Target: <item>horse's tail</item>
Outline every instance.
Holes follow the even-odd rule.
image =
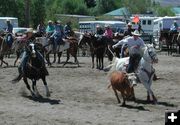
[[[12,80],[12,82],[13,84],[19,82],[23,76],[21,75],[23,74],[19,74],[19,76],[18,76]]]

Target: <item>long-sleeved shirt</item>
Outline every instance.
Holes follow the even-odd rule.
[[[121,40],[117,43],[114,45],[113,44],[113,48],[115,48],[121,45],[127,44],[128,46],[129,52],[130,54],[139,53],[140,52],[139,49],[145,47],[145,44],[143,40],[139,37],[135,40],[133,36],[131,36],[126,38],[122,40]]]
[[[113,33],[111,29],[106,29],[104,35],[108,38],[112,38],[113,37]]]
[[[49,33],[53,33],[55,28],[53,25],[48,25],[46,29],[46,32]]]

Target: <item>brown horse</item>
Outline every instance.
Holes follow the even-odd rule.
[[[5,42],[5,37],[1,37],[0,35],[0,46],[1,44],[0,49],[0,55],[1,65],[0,66],[4,65],[3,64],[3,63],[7,65],[5,66],[8,66],[8,64],[5,60],[4,62],[4,56],[10,53],[9,52],[11,49],[11,45],[10,47],[6,41]]]
[[[64,40],[64,41],[68,43],[69,43],[69,48],[66,50],[67,58],[64,64],[62,65],[65,66],[67,64],[70,58],[70,54],[71,55],[74,57],[74,61],[78,66],[79,68],[79,62],[77,58],[78,46],[78,41],[76,37],[70,37]],[[62,54],[62,50],[61,52],[58,52],[58,63],[60,63],[60,58]]]
[[[60,63],[60,58],[62,54],[62,53],[65,49],[67,52],[67,57],[66,61],[63,65],[63,66],[67,64],[68,60],[70,59],[70,55],[72,55],[75,59],[75,61],[79,67],[79,63],[77,59],[78,43],[77,41],[79,40],[77,38],[74,33],[74,36],[69,37],[66,39],[62,39],[64,40],[64,44],[57,45],[56,50],[54,50],[52,43],[48,38],[44,37],[38,37],[36,38],[36,42],[42,44],[43,47],[44,45],[45,52],[44,50],[45,54],[45,55],[48,65],[52,65],[51,64],[49,56],[52,52],[54,54],[54,58],[53,63],[57,62],[56,61],[56,54],[58,54],[58,63]]]

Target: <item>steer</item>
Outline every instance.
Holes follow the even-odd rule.
[[[110,82],[111,82],[109,86],[108,87],[109,89],[112,85],[112,88],[114,91],[116,97],[118,101],[118,103],[121,103],[120,99],[119,99],[117,91],[121,92],[122,98],[123,96],[123,101],[122,106],[125,106],[126,105],[125,101],[130,98],[131,100],[132,98],[135,102],[135,98],[134,89],[133,87],[136,83],[136,78],[134,74],[128,74],[123,72],[117,71],[115,71],[111,73],[110,78]]]

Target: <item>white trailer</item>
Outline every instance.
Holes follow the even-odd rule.
[[[0,17],[0,30],[5,30],[7,26],[6,21],[6,20],[10,20],[12,25],[14,26],[12,27],[18,27],[18,18],[14,17]]]
[[[144,16],[139,16],[140,22],[139,22],[141,25],[141,27],[145,34],[149,34],[152,35],[153,33],[153,29],[154,25],[153,21],[159,17]],[[136,24],[133,22],[133,18],[135,17],[130,17],[132,23],[132,27],[135,29],[138,29],[138,24]]]
[[[118,28],[122,30],[122,32],[124,31],[126,27],[126,23],[121,21],[80,21],[79,24],[79,31],[82,32],[90,32],[95,33],[96,31],[96,26],[99,25],[103,27],[106,25],[110,25],[110,26],[115,33]]]
[[[178,33],[180,30],[180,16],[176,16],[170,17],[167,16],[163,17],[159,17],[158,19],[154,20],[154,24],[153,31],[154,41],[156,44],[156,46],[157,44],[159,49],[160,46],[164,46],[160,44],[163,44],[161,40],[160,42],[161,35],[165,33],[168,33],[170,30],[171,26],[174,22],[175,21],[177,22],[178,26]]]

